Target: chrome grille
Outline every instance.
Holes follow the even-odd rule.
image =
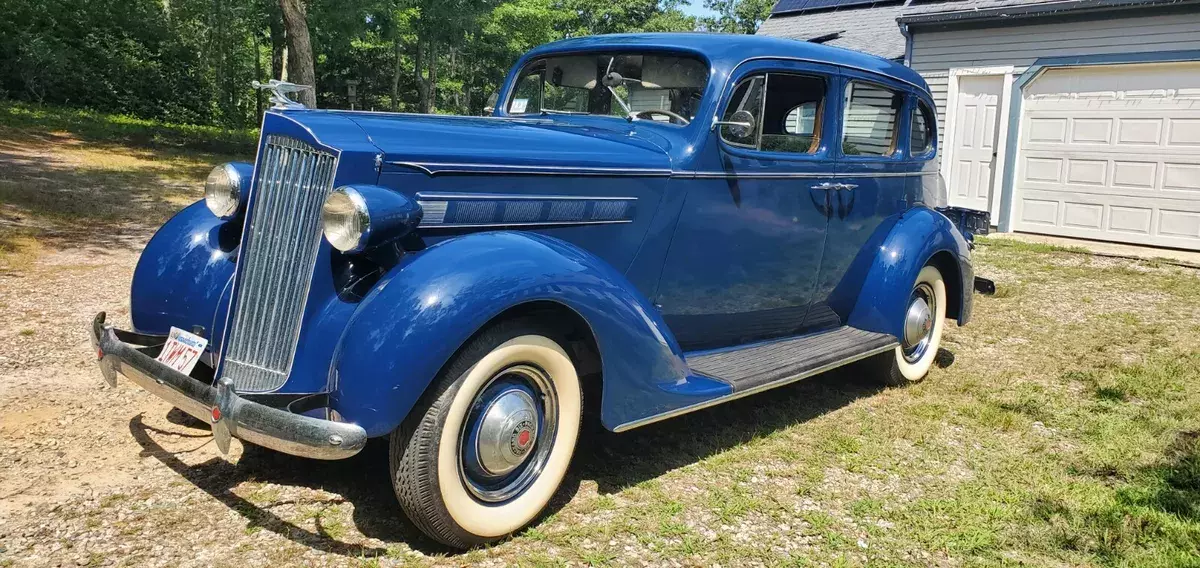
[[[235,307],[222,364],[222,377],[231,378],[238,392],[263,392],[277,389],[285,383],[293,361],[312,275],[321,238],[320,209],[331,191],[336,164],[336,157],[293,139],[269,134],[258,167],[249,225],[245,230],[238,262],[238,278]]]

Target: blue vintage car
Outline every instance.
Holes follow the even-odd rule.
[[[148,243],[133,275],[130,331],[115,329],[99,313],[91,329],[105,379],[124,376],[212,426],[219,447],[226,452],[231,438],[301,456],[336,460],[357,454],[369,438],[389,438],[394,493],[408,516],[430,536],[455,548],[501,539],[535,519],[562,481],[586,417],[621,432],[786,384],[857,361],[891,385],[921,381],[936,357],[945,319],[967,324],[977,283],[970,261],[971,231],[988,225],[985,217],[947,209],[936,169],[937,119],[926,82],[907,67],[860,53],[807,43],[754,36],[645,34],[575,38],[536,48],[514,64],[489,118],[306,110],[288,101],[277,84],[277,108],[265,114],[256,162],[219,165],[207,179],[206,198],[175,215]],[[171,330],[208,343],[187,375],[162,357]]]

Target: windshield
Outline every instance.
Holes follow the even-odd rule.
[[[507,108],[508,113],[514,115],[545,114],[574,114],[607,115],[652,120],[675,124],[686,124],[695,117],[708,76],[707,65],[696,57],[665,54],[606,54],[596,53],[553,56],[534,60],[525,67],[517,82]]]

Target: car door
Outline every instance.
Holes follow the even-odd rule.
[[[844,323],[856,301],[866,272],[880,253],[879,246],[903,213],[913,204],[920,189],[919,176],[928,156],[910,156],[908,135],[914,101],[910,93],[911,86],[878,75],[852,70],[843,70],[839,88],[838,134],[833,150],[836,159],[837,187],[831,194],[831,213],[820,272],[813,303],[806,322],[812,328],[832,327]]]
[[[684,350],[718,347],[801,333],[821,261],[826,229],[828,185],[834,180],[828,140],[832,135],[829,98],[836,83],[836,67],[797,62],[758,61],[742,66],[733,75],[716,107],[721,120],[732,121],[737,111],[748,111],[754,119],[752,130],[728,125],[715,128],[698,156],[694,179],[682,180],[674,186],[687,192],[663,271],[655,301]]]

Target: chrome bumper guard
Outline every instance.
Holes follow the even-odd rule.
[[[297,456],[328,460],[344,459],[357,454],[365,445],[367,438],[365,430],[358,425],[314,418],[246,400],[233,391],[231,380],[223,379],[213,386],[177,371],[155,360],[146,351],[166,338],[124,331],[105,324],[105,313],[101,312],[94,319],[90,333],[92,345],[96,350],[103,378],[111,386],[115,386],[117,374],[121,375],[194,417],[211,424],[217,446],[223,454],[228,454],[230,438],[235,437],[247,442]]]

